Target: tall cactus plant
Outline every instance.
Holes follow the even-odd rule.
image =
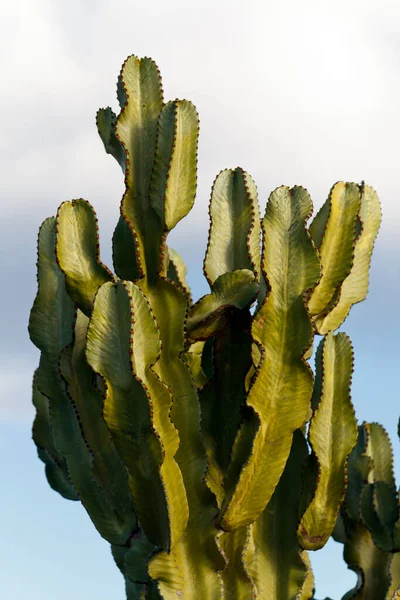
[[[100,535],[110,543],[114,560],[124,576],[128,600],[223,600],[305,600],[314,597],[314,581],[308,552],[322,548],[331,535],[345,544],[345,559],[361,581],[345,598],[388,600],[400,597],[400,530],[389,443],[379,425],[362,425],[358,431],[350,394],[353,354],[351,342],[344,333],[336,333],[353,305],[366,297],[370,258],[380,222],[379,200],[371,186],[340,182],[334,185],[325,204],[309,225],[313,207],[309,194],[303,187],[279,187],[270,195],[264,217],[260,218],[256,185],[250,175],[240,168],[223,170],[214,181],[210,203],[210,230],[203,270],[211,291],[193,304],[182,257],[167,244],[168,234],[192,208],[196,193],[199,122],[195,107],[185,99],[164,102],[159,71],[152,59],[131,56],[125,61],[116,87],[120,109],[118,116],[109,108],[98,110],[97,127],[107,153],[115,157],[124,174],[126,187],[113,237],[113,272],[100,261],[97,221],[93,207],[83,198],[64,203],[40,228],[38,246],[38,292],[30,315],[29,334],[42,355],[33,381],[33,401],[37,411],[32,433],[50,485],[66,499],[80,500]],[[309,365],[315,335],[324,336],[316,351],[316,374]]]

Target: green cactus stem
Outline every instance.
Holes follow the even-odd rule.
[[[314,397],[313,414],[310,425],[308,439],[314,455],[311,460],[318,462],[318,473],[315,491],[311,501],[303,515],[298,529],[300,542],[305,549],[316,550],[323,547],[332,533],[346,488],[347,460],[357,441],[357,423],[350,397],[350,385],[353,368],[353,352],[349,338],[342,332],[335,336],[331,333],[324,338],[322,351],[317,354],[317,382],[321,381],[321,388]]]

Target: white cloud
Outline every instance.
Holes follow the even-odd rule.
[[[338,179],[366,181],[380,191],[385,217],[381,235],[394,244],[400,216],[397,199],[397,140],[400,134],[400,74],[396,58],[400,48],[394,34],[400,24],[400,7],[395,1],[387,0],[378,4],[339,0],[335,4],[314,0],[300,3],[289,0],[278,3],[228,1],[195,3],[181,0],[144,2],[119,1],[77,2],[20,0],[3,8],[2,55],[8,57],[3,77],[7,82],[1,101],[4,118],[1,158],[5,175],[0,186],[1,196],[9,200],[2,216],[21,214],[52,214],[63,199],[85,195],[98,209],[100,223],[116,213],[122,190],[122,178],[111,158],[105,156],[95,130],[94,117],[97,107],[115,103],[115,81],[121,63],[128,54],[151,55],[161,67],[166,97],[190,97],[200,111],[201,131],[199,158],[200,174],[196,216],[207,228],[207,204],[212,181],[221,168],[241,165],[251,173],[257,182],[263,207],[271,190],[281,184],[301,184],[309,189],[318,207],[325,198],[331,185]],[[181,227],[192,226],[192,219]]]

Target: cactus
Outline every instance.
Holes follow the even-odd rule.
[[[395,600],[400,595],[400,536],[399,497],[396,489],[393,472],[393,456],[389,438],[383,427],[376,423],[363,423],[359,428],[358,441],[349,458],[349,483],[333,535],[336,540],[344,544],[344,557],[349,567],[357,573],[358,581],[354,589],[345,594],[344,600],[376,598],[383,598],[387,600]]]
[[[193,303],[183,258],[167,244],[168,234],[192,208],[196,192],[199,122],[195,107],[185,99],[164,102],[159,71],[152,59],[131,56],[124,62],[117,86],[119,116],[109,108],[98,110],[97,127],[106,151],[116,159],[124,174],[126,187],[113,237],[113,272],[101,262],[96,214],[83,198],[64,203],[40,228],[38,246],[38,292],[30,315],[29,334],[42,356],[32,384],[36,413],[32,434],[52,488],[68,499],[81,501],[100,535],[111,544],[112,555],[125,580],[127,599],[288,600],[313,598],[314,581],[308,552],[322,548],[331,536],[345,544],[344,559],[359,575],[359,584],[345,598],[396,599],[400,594],[400,523],[389,440],[380,425],[358,425],[350,397],[353,356],[351,341],[343,332],[335,334],[354,304],[366,298],[371,251],[381,221],[377,193],[366,184],[336,183],[324,204],[309,226],[313,206],[308,192],[303,187],[279,187],[270,195],[264,217],[260,218],[257,189],[252,177],[240,168],[223,170],[214,181],[210,202],[210,231],[203,269],[211,291]],[[315,377],[309,363],[316,334],[324,336],[317,349]]]

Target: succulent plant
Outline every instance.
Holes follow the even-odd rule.
[[[152,59],[131,56],[125,61],[116,87],[120,109],[118,116],[109,108],[98,110],[97,127],[107,153],[115,157],[124,174],[126,187],[113,237],[113,272],[100,261],[97,219],[93,207],[83,198],[60,204],[57,214],[41,224],[38,245],[38,291],[30,316],[29,337],[42,353],[34,378],[33,401],[37,410],[32,433],[50,485],[66,499],[80,500],[100,535],[109,542],[116,563],[125,578],[127,599],[284,600],[313,598],[314,582],[308,551],[322,549],[331,535],[345,544],[345,560],[359,575],[359,584],[345,598],[384,599],[400,598],[400,530],[390,444],[382,428],[375,424],[358,426],[350,396],[354,352],[348,336],[338,330],[354,304],[366,298],[371,253],[381,218],[379,199],[370,185],[338,182],[332,188],[328,199],[309,225],[314,205],[304,187],[278,187],[269,197],[264,217],[260,218],[257,189],[252,177],[240,168],[222,170],[213,183],[210,204],[210,231],[203,269],[211,291],[193,303],[182,257],[168,245],[168,234],[192,208],[196,194],[199,122],[195,107],[187,99],[164,102],[159,71]],[[309,364],[315,335],[323,336],[317,350],[315,377]]]

